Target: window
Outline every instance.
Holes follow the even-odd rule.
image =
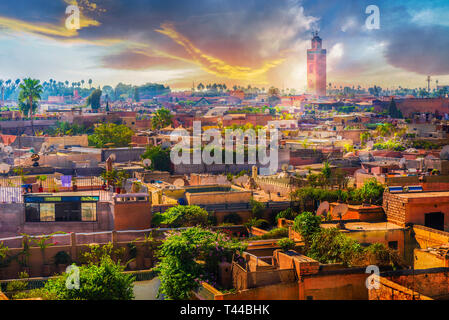
[[[55,206],[55,221],[81,221],[81,203],[79,202],[66,202],[64,203],[56,203]]]
[[[83,221],[96,221],[96,203],[82,203],[81,206],[81,212],[82,210],[81,219]]]
[[[28,198],[25,207],[26,222],[79,222],[84,221],[89,222],[93,222],[97,221],[97,203],[90,197],[86,197],[84,200],[76,199],[77,201],[62,198],[56,199],[56,197],[50,198],[48,197],[44,199],[34,199]]]
[[[37,203],[27,203],[25,207],[26,222],[38,222],[40,221],[39,210],[39,204]]]
[[[40,221],[45,222],[50,222],[55,221],[55,204],[53,203],[41,203],[40,206]]]

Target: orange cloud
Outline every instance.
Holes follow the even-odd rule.
[[[78,35],[78,31],[76,30],[69,29],[65,27],[65,16],[60,20],[62,21],[61,25],[50,24],[46,23],[36,24],[31,23],[21,20],[12,18],[2,17],[0,15],[0,26],[13,31],[19,32],[23,32],[40,35],[54,37],[60,37],[67,38],[74,37]],[[101,24],[99,22],[84,15],[82,10],[80,10],[80,29],[92,26],[98,26]],[[78,5],[77,0],[63,0],[68,4],[74,5]],[[90,3],[87,0],[87,4],[91,10],[95,9],[97,5]]]
[[[160,29],[154,30],[167,36],[185,49],[191,59],[192,62],[200,66],[204,70],[215,75],[231,79],[264,81],[261,77],[264,77],[269,70],[279,65],[286,60],[283,58],[264,62],[262,66],[258,68],[252,68],[248,67],[231,65],[220,59],[204,53],[198,48],[187,38],[178,32],[176,30],[172,24],[168,23],[162,24]],[[187,60],[183,58],[170,56],[174,58],[185,60]]]

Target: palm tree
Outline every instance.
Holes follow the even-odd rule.
[[[21,91],[19,95],[19,103],[21,111],[30,115],[31,119],[32,133],[35,134],[34,129],[33,117],[33,113],[37,108],[38,102],[41,98],[41,94],[43,93],[43,88],[39,80],[35,79],[28,78],[23,80],[23,82],[20,86]]]

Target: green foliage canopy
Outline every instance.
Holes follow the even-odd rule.
[[[127,147],[131,143],[131,139],[134,133],[131,129],[124,125],[119,125],[111,123],[104,123],[106,124],[101,124],[95,128],[94,133],[88,137],[89,145],[99,148],[102,148],[111,143],[115,147]]]

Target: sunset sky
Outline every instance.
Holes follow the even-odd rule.
[[[449,84],[449,0],[424,1],[420,0],[226,0],[158,0],[0,0],[0,79],[13,79],[31,76],[42,80],[75,81],[92,78],[95,85],[114,85],[120,82],[138,85],[150,82],[165,83],[176,89],[190,88],[193,83],[225,83],[230,87],[235,84],[265,87],[294,88],[300,92],[306,88],[306,49],[310,46],[311,31],[319,28],[324,47],[328,50],[328,81],[336,85],[351,85],[393,87],[424,87],[426,76],[430,75],[441,84]],[[77,4],[82,11],[80,31],[65,28],[66,7],[70,4]],[[367,30],[364,23],[368,16],[365,12],[367,5],[377,5],[380,9],[380,30]]]

